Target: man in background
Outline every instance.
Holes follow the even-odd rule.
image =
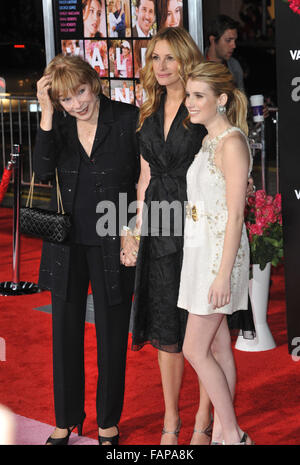
[[[237,59],[232,56],[235,49],[238,36],[238,29],[239,23],[225,15],[219,15],[210,23],[208,30],[208,37],[209,43],[208,47],[205,51],[206,60],[219,62],[227,65],[234,77],[236,85],[239,89],[244,91],[244,74],[241,66]]]
[[[151,29],[155,20],[155,0],[136,0],[136,24],[133,28],[133,37],[151,37]]]

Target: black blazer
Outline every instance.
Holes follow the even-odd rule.
[[[139,153],[136,135],[136,127],[138,116],[138,108],[124,103],[113,101],[101,94],[100,101],[99,122],[96,134],[94,147],[99,153],[94,162],[97,173],[97,201],[110,201],[115,203],[117,213],[119,213],[119,193],[127,194],[127,212],[129,203],[136,200],[136,184],[139,172]],[[53,118],[53,129],[49,131],[38,130],[34,154],[34,170],[37,177],[43,181],[54,179],[50,207],[53,211],[57,209],[55,177],[55,168],[58,168],[58,176],[64,210],[71,214],[74,201],[80,160],[78,149],[76,119],[69,115],[65,117],[62,112],[55,112]],[[40,267],[39,286],[50,290],[59,297],[65,299],[67,294],[70,246],[67,242],[63,244],[55,244],[44,242]],[[110,305],[115,305],[121,302],[120,277],[120,244],[119,227],[118,223],[115,236],[105,236],[101,239],[105,273],[105,281]],[[124,214],[125,203],[121,208]],[[126,220],[124,216],[123,225]]]

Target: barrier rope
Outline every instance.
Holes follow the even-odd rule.
[[[4,169],[2,178],[0,186],[0,205],[6,193],[12,174],[12,169],[13,163],[10,161],[9,161],[6,168]]]

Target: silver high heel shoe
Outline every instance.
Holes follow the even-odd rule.
[[[163,426],[162,432],[162,436],[166,434],[172,434],[176,436],[178,438],[180,432],[181,426],[181,419],[179,419],[178,424],[175,430],[176,431],[167,431]]]

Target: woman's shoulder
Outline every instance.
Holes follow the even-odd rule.
[[[221,141],[219,148],[219,150],[222,154],[223,161],[226,160],[230,162],[234,163],[242,159],[249,160],[250,150],[248,142],[248,138],[244,132],[238,128],[234,128],[234,130],[231,130]]]
[[[222,147],[227,150],[240,148],[242,146],[248,146],[248,139],[246,135],[240,128],[236,127],[231,127],[225,135],[221,140],[222,144]]]
[[[109,98],[104,96],[104,100],[105,98],[110,104],[113,109],[114,113],[114,115],[118,116],[127,115],[138,115],[139,113],[139,108],[135,105],[123,102],[110,99]]]

